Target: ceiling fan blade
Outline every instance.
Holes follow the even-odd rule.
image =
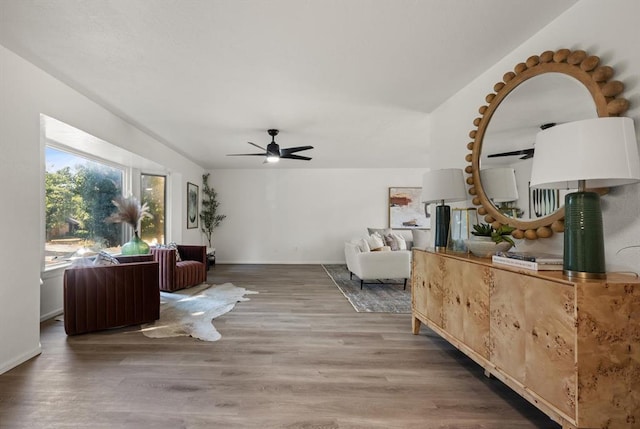
[[[501,153],[491,154],[487,156],[488,158],[499,157],[507,156],[524,155],[529,157],[533,157],[534,149],[535,148],[531,148],[529,149],[519,150],[515,151],[505,152]]]
[[[291,159],[300,160],[304,160],[308,161],[312,159],[313,158],[298,155],[292,154],[289,154],[285,155],[281,155],[280,159],[281,158]]]
[[[312,158],[293,154],[296,152],[313,149],[313,146],[302,146],[280,149],[279,145],[275,141],[275,137],[278,133],[278,129],[271,129],[267,132],[272,138],[271,142],[265,148],[252,142],[246,142],[249,144],[263,151],[263,153],[243,154],[229,154],[226,156],[261,156],[265,157],[264,163],[269,162],[274,162],[280,158],[310,161]]]
[[[298,147],[284,148],[280,150],[281,155],[288,155],[297,152],[306,150],[313,149],[313,146],[302,146]]]
[[[247,143],[256,147],[262,150],[266,153],[267,149],[256,144],[251,142],[247,142]]]

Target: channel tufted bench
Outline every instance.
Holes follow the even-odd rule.
[[[119,264],[102,266],[69,267],[65,270],[63,282],[64,328],[68,336],[113,328],[147,323],[159,319],[160,293],[158,286],[158,263],[154,261],[151,255],[140,256],[118,256]]]

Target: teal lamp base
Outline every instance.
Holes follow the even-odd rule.
[[[599,195],[594,192],[574,192],[565,196],[565,220],[564,243],[563,270],[564,274],[570,277],[577,277],[587,279],[601,279],[606,277],[602,215]]]
[[[436,210],[435,243],[434,243],[436,251],[442,251],[447,249],[448,240],[449,236],[449,229],[451,213],[450,206],[444,205],[437,205]]]

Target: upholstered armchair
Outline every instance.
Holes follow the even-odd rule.
[[[151,255],[142,255],[138,256],[117,256],[119,263],[114,265],[95,266],[91,265],[67,268],[64,273],[63,288],[65,333],[73,335],[113,328],[147,323],[159,319],[160,293],[158,286],[158,263],[154,261]]]
[[[178,256],[175,249],[168,248],[152,247],[151,250],[155,261],[159,263],[159,286],[160,290],[171,292],[188,287],[197,285],[206,281],[207,273],[207,265],[206,246],[190,245],[177,245],[177,251],[180,257],[180,261],[176,260]]]

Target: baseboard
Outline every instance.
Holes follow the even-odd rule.
[[[246,261],[244,260],[240,261],[218,260],[216,261],[216,265],[228,265],[232,264],[241,265],[324,265],[345,264],[345,260],[344,259],[337,261],[271,261],[267,262],[263,261]]]
[[[29,352],[23,354],[8,362],[4,363],[0,366],[0,375],[8,371],[29,360],[38,355],[42,352],[40,343],[36,348]]]
[[[63,314],[63,308],[59,308],[59,309],[54,310],[40,316],[40,322],[44,322],[44,321],[52,319],[57,316]]]

